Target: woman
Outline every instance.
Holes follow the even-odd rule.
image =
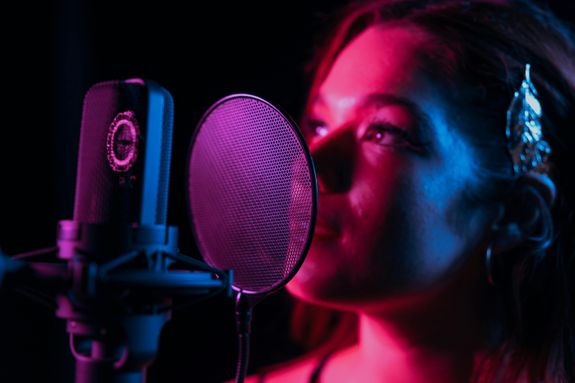
[[[249,378],[250,382],[522,382],[575,382],[574,223],[575,192],[568,179],[574,174],[575,52],[571,35],[553,16],[526,1],[384,1],[359,4],[349,8],[319,57],[302,125],[318,170],[319,196],[318,220],[312,246],[302,267],[287,289],[300,301],[295,309],[295,328],[310,343],[323,343],[299,359]],[[331,321],[331,312],[338,312],[338,322]]]

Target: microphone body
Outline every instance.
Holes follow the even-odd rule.
[[[139,79],[131,79],[123,81],[109,81],[93,85],[86,94],[84,101],[79,151],[74,210],[74,221],[80,224],[87,224],[99,226],[108,231],[109,240],[77,244],[75,249],[99,257],[115,257],[118,253],[130,250],[125,242],[126,232],[134,225],[166,225],[173,118],[173,101],[169,92],[156,83]],[[74,249],[61,249],[59,257],[67,259],[73,256]]]
[[[58,227],[58,257],[66,261],[71,278],[69,291],[57,297],[57,315],[67,321],[71,350],[77,360],[76,383],[122,382],[145,382],[145,369],[155,358],[161,328],[170,316],[170,311],[162,308],[170,304],[170,299],[160,294],[155,296],[150,286],[154,280],[154,274],[163,273],[172,262],[164,257],[165,253],[177,254],[177,228],[166,226],[173,116],[173,101],[169,92],[156,83],[139,79],[98,83],[89,89],[84,99],[73,220],[60,221]]]
[[[173,101],[169,92],[154,82],[135,79],[122,81],[112,81],[96,84],[87,92],[84,102],[79,152],[74,213],[74,220],[87,223],[126,223],[139,222],[143,224],[166,224],[173,115]]]
[[[232,270],[220,270],[178,252],[178,228],[166,225],[173,118],[173,101],[169,92],[153,81],[130,79],[99,83],[90,88],[84,99],[73,219],[58,222],[57,247],[36,250],[8,257],[0,253],[0,287],[26,288],[35,299],[53,307],[53,296],[56,300],[56,315],[66,321],[70,340],[70,349],[76,360],[75,383],[145,383],[147,369],[157,354],[161,329],[170,318],[174,297],[193,297],[195,301],[208,298],[226,290],[231,297]],[[56,259],[44,257],[56,254]]]

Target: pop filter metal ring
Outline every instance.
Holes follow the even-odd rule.
[[[219,108],[224,104],[237,99],[247,99],[259,102],[274,111],[277,115],[284,119],[286,124],[290,126],[292,131],[298,142],[302,153],[305,157],[309,171],[309,181],[311,185],[311,209],[309,229],[298,260],[291,269],[289,273],[275,283],[267,288],[256,291],[239,287],[236,283],[238,277],[234,277],[234,282],[231,287],[236,291],[251,296],[264,296],[277,290],[284,286],[297,272],[303,263],[305,256],[311,245],[315,224],[315,220],[317,209],[317,195],[318,193],[315,167],[312,156],[301,132],[297,127],[295,121],[280,109],[269,102],[261,98],[250,94],[241,93],[230,95],[221,99],[215,103],[204,113],[193,134],[188,151],[186,169],[188,193],[186,200],[187,209],[194,239],[199,251],[203,255],[202,240],[198,232],[191,201],[190,182],[193,182],[191,175],[191,171],[192,157],[194,153],[194,148],[204,125],[209,117]],[[213,267],[217,267],[208,259],[204,260]],[[238,272],[234,270],[234,275],[237,276]]]

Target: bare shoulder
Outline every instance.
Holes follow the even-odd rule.
[[[262,369],[261,373],[264,374],[264,378],[263,383],[307,383],[312,372],[319,359],[317,356],[308,356],[295,359],[291,361],[275,365]],[[260,373],[246,377],[245,383],[258,383],[262,382]],[[234,383],[232,381],[225,383]]]
[[[265,383],[307,383],[311,374],[319,359],[317,356],[310,356],[295,360],[289,363],[279,365],[266,372],[266,376]]]

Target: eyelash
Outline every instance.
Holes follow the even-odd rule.
[[[389,144],[384,144],[380,141],[384,139],[386,134],[391,134],[404,142],[399,144],[399,146],[404,146],[411,147],[415,149],[421,149],[424,145],[416,141],[409,132],[390,123],[378,121],[378,122],[369,123],[363,136],[364,139],[372,139],[376,138],[377,145],[388,146],[392,146]],[[306,131],[311,138],[324,136],[327,130],[326,124],[320,120],[309,120],[306,124]],[[377,137],[378,133],[382,136]],[[324,133],[320,133],[321,129]]]
[[[385,139],[385,134],[392,134],[396,138],[398,138],[403,142],[398,145],[401,146],[408,146],[416,148],[420,146],[406,130],[397,127],[391,124],[384,122],[375,122],[368,125],[362,138],[370,140],[373,139],[380,145],[385,146],[390,146],[390,144],[385,144],[381,142]]]

